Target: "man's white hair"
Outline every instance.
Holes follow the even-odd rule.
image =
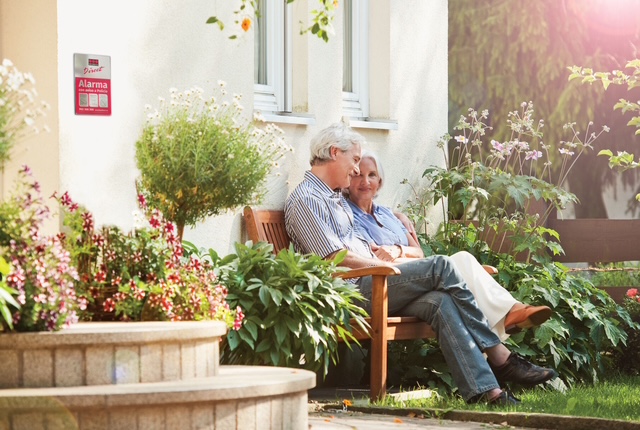
[[[311,166],[321,164],[331,159],[330,148],[335,147],[343,151],[348,151],[355,145],[363,146],[366,142],[365,138],[350,127],[342,123],[335,123],[320,131],[310,142],[310,150],[311,154],[310,161]]]

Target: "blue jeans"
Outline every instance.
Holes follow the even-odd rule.
[[[484,350],[499,344],[500,340],[491,330],[485,317],[478,307],[472,294],[449,257],[443,256],[434,256],[397,265],[402,274],[388,277],[388,286],[389,316],[410,316],[417,317],[431,325],[435,332],[445,358],[460,392],[465,400],[499,387],[494,375],[483,354]],[[371,285],[371,276],[359,279],[360,292],[369,300],[362,306],[370,313]]]

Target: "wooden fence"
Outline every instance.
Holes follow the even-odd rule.
[[[558,232],[560,236],[560,242],[565,254],[552,257],[554,261],[565,263],[589,263],[590,266],[596,263],[610,263],[630,261],[640,261],[640,219],[626,220],[596,219],[557,219],[556,213],[552,213],[547,221],[546,226]],[[613,287],[602,287],[616,302],[621,303],[627,290],[632,287],[626,286],[615,286]]]

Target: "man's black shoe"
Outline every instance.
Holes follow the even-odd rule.
[[[493,399],[488,402],[488,405],[493,406],[513,406],[520,405],[521,401],[512,395],[510,392],[503,390],[500,395]]]
[[[497,366],[489,364],[498,382],[502,386],[508,382],[516,383],[528,386],[531,386],[543,383],[557,376],[557,372],[553,369],[540,367],[528,361],[516,354],[512,352],[504,364]]]
[[[482,393],[477,395],[473,397],[467,401],[468,404],[485,403],[492,406],[504,406],[517,405],[521,404],[521,401],[515,397],[508,391],[502,390],[500,394],[496,397],[492,399],[488,400],[488,392]]]

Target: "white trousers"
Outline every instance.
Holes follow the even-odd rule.
[[[510,310],[518,301],[488,273],[484,269],[473,255],[465,251],[462,251],[450,256],[471,291],[475,297],[479,308],[486,316],[492,329],[501,340],[506,340],[509,336],[505,331],[504,318]]]

